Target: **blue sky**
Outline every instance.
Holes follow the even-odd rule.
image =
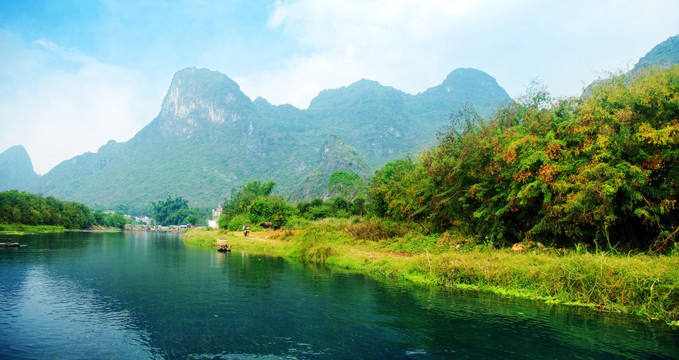
[[[557,97],[577,96],[588,83],[609,73],[627,70],[655,45],[679,32],[679,1],[673,0],[626,1],[452,0],[362,0],[322,1],[314,0],[238,1],[179,0],[175,1],[140,0],[136,1],[101,0],[60,1],[0,0],[0,152],[18,143],[25,146],[38,173],[44,174],[60,162],[89,151],[94,152],[109,140],[126,141],[156,116],[173,74],[188,65],[221,71],[236,81],[251,99],[261,96],[275,104],[289,103],[304,109],[320,90],[345,86],[364,78],[414,94],[441,83],[457,67],[473,67],[489,73],[514,97],[518,97],[535,78]]]

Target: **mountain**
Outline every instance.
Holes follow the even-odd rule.
[[[300,184],[295,187],[289,197],[291,201],[295,202],[303,200],[310,201],[317,197],[327,200],[332,196],[328,188],[330,176],[337,171],[343,171],[359,175],[365,181],[370,175],[370,167],[365,159],[353,148],[345,144],[338,136],[331,135],[326,138],[324,145],[321,148],[319,155],[319,165],[304,178]]]
[[[25,190],[35,183],[40,177],[34,170],[31,159],[23,146],[16,145],[0,153],[0,191],[13,190]]]
[[[284,196],[295,195],[298,199],[326,195],[328,177],[335,171],[342,170],[356,172],[365,177],[387,162],[412,153],[418,153],[436,142],[436,131],[449,123],[449,116],[466,102],[471,102],[484,116],[511,99],[490,75],[474,69],[458,69],[452,72],[443,83],[419,94],[412,95],[374,81],[363,79],[345,87],[321,91],[312,101],[308,109],[302,110],[289,105],[273,105],[261,97],[251,101],[233,80],[221,73],[206,69],[188,68],[179,71],[174,75],[157,117],[127,142],[119,143],[112,141],[104,145],[95,153],[87,153],[62,162],[39,180],[28,190],[62,199],[82,202],[94,208],[112,208],[132,213],[149,212],[150,203],[171,195],[185,197],[191,206],[214,207],[223,202],[233,189],[251,180],[276,181],[276,191]]]
[[[632,70],[632,72],[637,72],[646,67],[659,66],[666,66],[679,64],[679,34],[667,39],[654,47],[643,57],[639,61]]]

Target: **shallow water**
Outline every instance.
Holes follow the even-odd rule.
[[[504,298],[495,295],[416,286],[398,282],[378,282],[361,276],[338,273],[322,267],[241,253],[223,254],[211,249],[185,247],[176,235],[140,232],[136,233],[71,233],[15,237],[10,239],[29,246],[16,249],[0,249],[0,359],[361,359],[616,359],[679,359],[679,331],[660,323],[618,314],[604,314],[576,308],[546,305],[540,302]]]

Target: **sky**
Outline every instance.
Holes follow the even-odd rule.
[[[94,152],[110,140],[126,142],[156,117],[174,73],[189,66],[220,71],[233,79],[252,100],[260,96],[275,104],[291,104],[303,110],[321,90],[347,86],[365,77],[414,95],[439,84],[456,68],[471,67],[491,74],[513,99],[521,96],[535,79],[557,97],[578,96],[586,85],[609,74],[628,70],[655,45],[679,33],[679,0],[572,0],[568,1],[528,0],[183,0],[168,1],[152,0],[0,0],[0,153],[15,145],[24,145],[38,174],[44,174],[61,162],[86,152]]]

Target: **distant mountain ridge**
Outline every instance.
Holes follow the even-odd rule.
[[[37,181],[40,177],[34,170],[31,159],[25,149],[22,145],[17,145],[9,148],[0,154],[0,191],[13,190],[26,190]]]
[[[449,116],[467,101],[483,116],[489,115],[499,106],[511,100],[491,75],[475,69],[456,69],[440,84],[414,96],[365,78],[342,88],[321,91],[304,111],[289,105],[273,105],[261,97],[252,101],[240,91],[238,84],[223,74],[206,69],[185,68],[174,75],[157,117],[126,143],[111,141],[94,153],[85,153],[63,162],[42,177],[36,174],[23,147],[12,147],[0,155],[0,189],[15,188],[85,203],[95,208],[115,208],[133,213],[148,211],[150,203],[170,195],[182,196],[190,201],[191,206],[213,207],[222,202],[232,189],[252,179],[273,180],[277,183],[276,192],[295,200],[327,195],[327,180],[333,171],[351,171],[366,177],[386,162],[412,154],[434,144],[436,131],[447,125]],[[660,43],[639,60],[631,74],[649,66],[679,64],[679,34]],[[326,149],[331,156],[323,156]]]
[[[654,66],[667,66],[679,64],[679,34],[668,38],[668,39],[653,47],[645,56],[640,59],[631,72],[636,72],[644,68]]]
[[[354,169],[365,177],[384,163],[412,153],[418,153],[435,142],[437,130],[448,124],[450,115],[466,102],[472,103],[481,115],[487,115],[511,99],[490,75],[476,69],[458,69],[452,72],[443,83],[419,94],[412,95],[374,81],[363,79],[345,87],[323,91],[312,100],[308,109],[301,110],[289,105],[274,106],[261,97],[251,101],[240,89],[237,83],[221,73],[207,69],[185,68],[174,75],[157,117],[127,142],[119,143],[112,141],[104,145],[95,153],[87,153],[62,162],[34,184],[30,191],[68,200],[80,201],[94,208],[114,208],[132,213],[148,211],[151,202],[173,195],[188,199],[191,206],[214,207],[223,202],[231,190],[251,180],[275,181],[277,193],[299,200],[327,195],[327,184],[319,184],[335,171],[352,169],[349,165],[318,156],[321,149],[326,149],[338,159],[361,165]]]

